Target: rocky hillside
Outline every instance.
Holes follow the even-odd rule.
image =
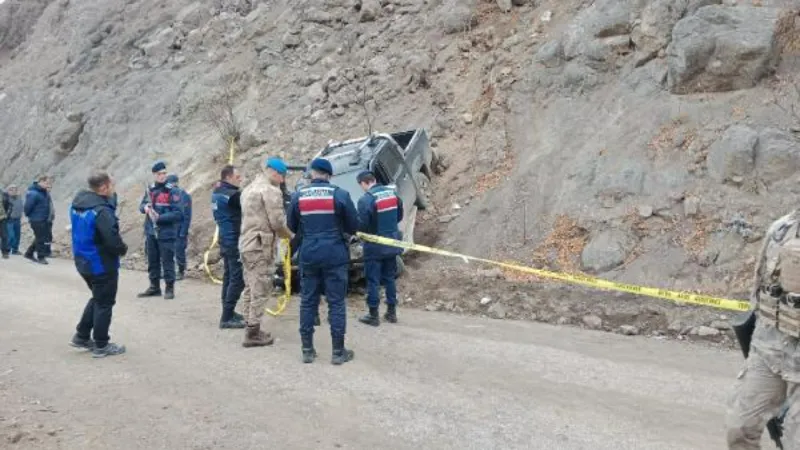
[[[631,282],[735,296],[743,294],[765,226],[797,205],[800,117],[797,72],[800,67],[800,1],[626,0],[130,0],[121,3],[97,0],[7,0],[0,5],[0,183],[27,183],[40,171],[54,174],[62,230],[67,202],[92,167],[105,167],[117,176],[123,200],[121,214],[129,242],[141,244],[141,218],[135,211],[154,158],[165,158],[195,197],[197,215],[191,241],[196,251],[206,244],[214,227],[203,205],[228,148],[216,124],[233,132],[240,149],[237,160],[251,172],[268,153],[302,162],[329,140],[365,135],[368,111],[376,130],[427,127],[443,163],[433,185],[434,208],[422,216],[419,240],[474,254],[521,261],[560,270],[581,270]],[[448,290],[426,270],[446,263],[439,259],[419,258],[413,276],[425,299],[447,305]],[[479,302],[482,292],[460,293],[454,301]],[[466,278],[474,278],[474,268],[460,268]],[[490,302],[461,309],[481,311]]]

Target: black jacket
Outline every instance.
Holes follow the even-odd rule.
[[[127,253],[127,246],[123,241],[119,233],[118,219],[115,214],[115,209],[110,200],[91,191],[83,191],[78,193],[73,201],[70,211],[70,216],[72,228],[72,248],[76,266],[80,273],[88,275],[99,275],[116,272],[119,268],[119,258]]]

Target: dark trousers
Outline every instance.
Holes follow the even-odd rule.
[[[154,286],[159,286],[159,282],[163,270],[163,278],[167,284],[171,284],[175,282],[175,240],[160,240],[152,235],[148,235],[146,242],[146,250],[148,262],[148,270],[150,282]]]
[[[12,252],[17,253],[19,252],[20,239],[21,235],[21,219],[17,218],[18,219],[8,219],[7,224],[7,228],[9,239],[9,245]]]
[[[92,296],[85,306],[83,314],[76,328],[78,337],[85,339],[93,338],[97,347],[103,347],[110,341],[109,330],[112,317],[112,311],[117,293],[119,277],[117,271],[113,273],[95,276],[80,274],[91,290]]]
[[[178,269],[178,271],[182,273],[185,272],[186,266],[187,265],[186,258],[186,252],[188,244],[188,236],[179,237],[175,240],[175,258]]]
[[[25,256],[29,257],[33,257],[35,252],[37,258],[41,259],[47,257],[47,251],[46,246],[48,231],[48,223],[45,221],[38,221],[34,222],[29,222],[34,234],[34,240],[25,252]]]
[[[395,278],[397,267],[397,261],[395,256],[385,258],[370,260],[368,257],[364,266],[367,285],[367,305],[371,308],[378,307],[380,302],[380,286],[385,287],[386,301],[387,305],[396,305],[397,301]]]
[[[332,339],[344,338],[346,331],[346,296],[348,285],[348,265],[343,265],[338,267],[328,268],[318,268],[311,266],[302,267],[301,275],[300,335],[313,336],[315,318],[318,314],[319,305],[322,293],[325,293],[328,306],[328,319]]]
[[[8,233],[7,219],[2,219],[0,222],[0,252],[4,255],[10,254],[10,243]]]
[[[235,308],[245,287],[242,262],[238,248],[221,248],[221,254],[223,261],[224,271],[221,297],[222,303],[223,314],[222,321],[231,320]]]
[[[53,222],[46,222],[46,232],[44,246],[45,252],[45,256],[50,257],[52,253],[51,247],[53,239]]]

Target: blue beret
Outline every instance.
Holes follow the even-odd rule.
[[[331,163],[327,159],[319,158],[315,158],[311,163],[310,168],[317,171],[326,173],[333,176],[333,169]]]
[[[175,174],[171,174],[166,178],[166,182],[169,183],[173,184],[177,184],[179,180],[179,177]]]
[[[155,173],[165,170],[166,170],[166,164],[162,161],[157,161],[152,167],[152,172]]]
[[[357,182],[359,183],[364,182],[366,178],[370,176],[374,178],[374,174],[370,171],[369,170],[365,170],[360,172],[357,176]]]
[[[287,173],[288,169],[286,165],[280,158],[275,157],[271,157],[267,159],[265,164],[267,168],[270,168],[282,175],[284,175]]]

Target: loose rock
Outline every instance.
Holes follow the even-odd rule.
[[[496,2],[501,11],[506,12],[510,12],[512,8],[512,4],[511,0],[496,0]]]
[[[498,303],[493,303],[487,311],[492,318],[499,319],[504,319],[507,314],[507,310],[502,304]]]
[[[480,304],[485,306],[492,302],[492,299],[489,297],[484,297],[480,300]]]
[[[582,321],[588,328],[597,329],[601,328],[603,323],[602,319],[600,317],[593,315],[583,316]]]
[[[639,328],[635,326],[629,325],[623,325],[619,327],[619,332],[624,335],[638,335],[640,332]]]
[[[711,146],[707,159],[707,166],[710,177],[719,183],[731,180],[735,177],[748,175],[753,172],[755,165],[755,147],[758,140],[758,133],[750,127],[739,125],[733,125],[726,130],[721,138]]]
[[[720,330],[706,326],[700,326],[692,329],[690,334],[699,336],[704,337],[716,336],[720,334]]]
[[[379,15],[381,11],[380,3],[376,0],[361,0],[361,8],[359,20],[361,22],[370,22],[375,20]]]
[[[633,238],[627,233],[618,229],[610,229],[599,233],[594,237],[584,249],[581,255],[581,264],[584,269],[596,272],[604,272],[612,269],[622,264],[633,246]]]
[[[710,323],[710,327],[715,329],[724,331],[733,329],[731,325],[728,321],[718,320]]]

